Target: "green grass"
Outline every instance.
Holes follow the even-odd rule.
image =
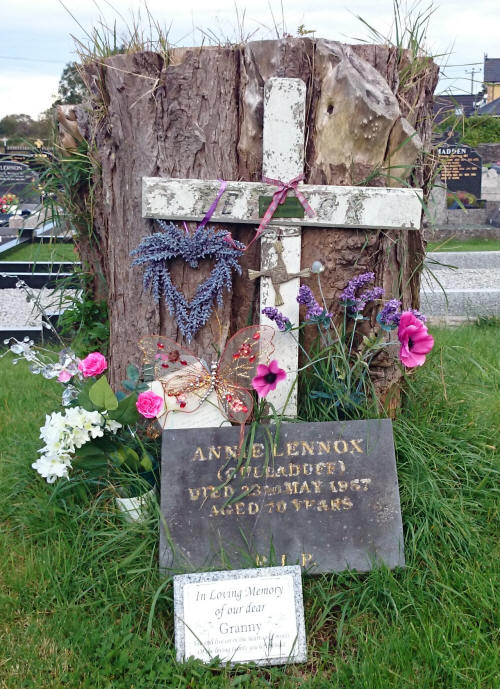
[[[498,424],[500,405],[497,346],[500,329],[498,322],[484,321],[482,325],[435,331],[436,345],[425,366],[410,375],[404,407],[394,425],[405,539],[406,569],[393,571],[378,569],[366,574],[347,573],[303,578],[309,663],[278,668],[215,668],[193,661],[181,666],[174,660],[172,584],[157,575],[157,531],[154,519],[143,525],[125,525],[117,516],[106,490],[93,499],[46,485],[30,467],[40,443],[37,430],[58,400],[59,384],[29,374],[24,364],[12,367],[10,354],[0,360],[1,391],[0,408],[0,689],[120,688],[135,689],[260,687],[319,689],[492,689],[498,686],[498,566]]]
[[[0,255],[0,261],[14,261],[47,262],[67,261],[71,262],[79,260],[73,243],[62,243],[46,242],[34,243],[26,243],[7,252]]]
[[[426,252],[437,251],[500,251],[500,239],[486,238],[484,239],[469,239],[463,240],[453,239],[443,240],[439,242],[428,242]]]

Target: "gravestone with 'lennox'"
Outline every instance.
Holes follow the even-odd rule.
[[[40,194],[36,187],[38,183],[38,176],[37,172],[31,169],[26,165],[16,161],[4,160],[0,160],[0,196],[9,193],[15,194],[21,202],[26,202],[37,203],[40,199]]]
[[[340,571],[346,569],[368,570],[379,561],[391,568],[404,565],[402,527],[391,420],[380,420],[282,424],[278,434],[273,426],[258,428],[248,459],[239,460],[238,444],[240,430],[236,427],[173,430],[163,432],[162,465],[160,567],[165,570],[192,571],[202,568],[246,567],[258,565],[301,565],[313,573]]]

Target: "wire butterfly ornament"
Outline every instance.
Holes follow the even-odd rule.
[[[253,411],[253,398],[251,392],[251,382],[256,373],[258,364],[268,363],[274,350],[273,341],[275,330],[271,326],[259,325],[242,328],[229,340],[219,360],[211,363],[210,368],[189,350],[166,336],[146,336],[139,341],[139,346],[143,353],[144,368],[150,378],[161,383],[165,402],[165,409],[158,419],[162,427],[167,415],[173,411],[193,413],[208,399],[212,392],[216,393],[220,409],[228,420],[239,424],[243,427]]]

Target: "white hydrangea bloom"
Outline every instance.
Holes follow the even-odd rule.
[[[46,479],[48,483],[54,483],[57,478],[68,478],[68,471],[71,466],[71,458],[69,455],[61,454],[44,454],[32,464],[32,468],[36,470],[42,477]]]

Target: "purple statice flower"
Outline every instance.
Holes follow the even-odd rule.
[[[278,330],[284,331],[291,327],[291,323],[289,319],[282,314],[277,308],[273,307],[266,307],[262,309],[262,314],[263,314],[272,321],[276,323]]]
[[[386,302],[378,315],[377,319],[380,324],[390,327],[395,327],[399,324],[400,314],[401,301],[397,299],[391,299]]]
[[[409,309],[410,313],[411,313],[418,319],[423,323],[426,323],[427,319],[425,315],[424,315],[416,309]]]
[[[357,297],[357,292],[373,280],[376,275],[372,272],[368,272],[355,277],[347,283],[348,284],[341,294],[340,299],[345,308],[348,308],[350,313],[354,315],[361,313],[369,301],[379,299],[383,296],[384,292],[383,288],[375,287],[368,289]]]
[[[333,317],[331,313],[325,311],[316,300],[310,288],[305,285],[301,285],[296,299],[299,304],[306,306],[306,320],[312,320],[320,317],[329,318]]]

